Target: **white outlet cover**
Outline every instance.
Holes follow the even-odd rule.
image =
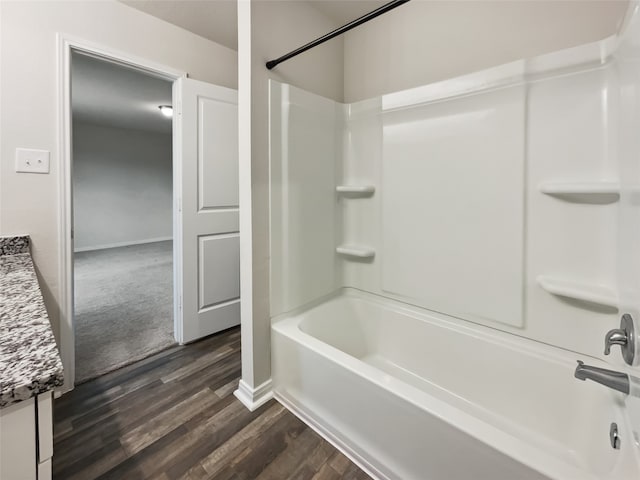
[[[16,153],[15,171],[25,173],[33,173],[48,174],[50,170],[50,152],[45,150],[17,148]]]

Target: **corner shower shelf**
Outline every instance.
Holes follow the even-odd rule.
[[[611,288],[595,284],[587,284],[550,276],[543,276],[537,278],[538,284],[546,291],[554,295],[580,300],[612,308],[618,309],[618,297],[615,291]]]
[[[343,194],[370,195],[375,192],[375,186],[371,185],[340,185],[336,187],[336,192]]]
[[[581,197],[593,200],[604,200],[608,198],[618,200],[620,193],[620,183],[613,181],[595,181],[593,182],[547,182],[540,185],[540,191],[545,194],[555,196],[574,198]]]
[[[375,249],[369,247],[357,245],[341,245],[336,248],[336,252],[343,255],[362,258],[371,258],[375,256]]]

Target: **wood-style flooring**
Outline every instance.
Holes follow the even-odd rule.
[[[366,474],[273,399],[255,412],[249,412],[233,395],[240,376],[240,330],[235,328],[187,346],[174,347],[144,360],[81,385],[54,402],[54,441],[53,480],[112,480],[147,479],[284,480],[369,479]]]

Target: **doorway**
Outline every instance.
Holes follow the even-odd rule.
[[[76,39],[60,36],[59,93],[61,121],[60,138],[60,263],[61,309],[60,351],[65,371],[64,392],[73,389],[77,380],[76,373],[74,274],[75,256],[84,252],[75,252],[74,160],[73,147],[78,144],[73,135],[72,82],[72,59],[80,55],[170,83],[173,112],[171,141],[172,147],[172,273],[173,335],[176,343],[185,344],[240,324],[240,292],[238,130],[238,97],[237,90],[187,78],[186,73],[122,52],[114,51]],[[113,248],[136,247],[143,244],[118,245],[118,239],[112,239],[114,243],[94,244]],[[137,215],[136,224],[146,225],[150,215],[150,209]],[[158,100],[154,99],[151,110],[159,116]],[[148,266],[143,269],[149,278],[157,279]],[[149,238],[157,243],[169,240],[161,236]],[[129,281],[142,274],[128,273],[126,277]],[[106,108],[116,109],[117,103],[114,99]],[[107,259],[103,262],[114,268],[114,261]],[[88,142],[90,148],[95,148],[96,140]],[[131,259],[121,262],[131,268]],[[99,284],[101,294],[111,299]],[[120,301],[114,303],[118,308],[127,302]],[[116,287],[112,275],[105,274]],[[112,148],[117,141],[113,140],[107,144]],[[109,82],[110,87],[115,88],[117,83]],[[120,228],[111,228],[121,235]],[[104,337],[96,341],[107,342]],[[135,347],[133,353],[141,353]],[[130,202],[125,207],[132,208]]]
[[[76,383],[83,382],[151,355],[175,344],[174,321],[173,227],[172,82],[135,69],[74,51],[71,57],[71,76],[73,228],[74,328],[76,368]]]

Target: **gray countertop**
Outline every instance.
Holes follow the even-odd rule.
[[[63,370],[61,360],[42,297],[31,256],[28,252],[29,237],[0,237],[0,409],[48,391],[63,384]]]

